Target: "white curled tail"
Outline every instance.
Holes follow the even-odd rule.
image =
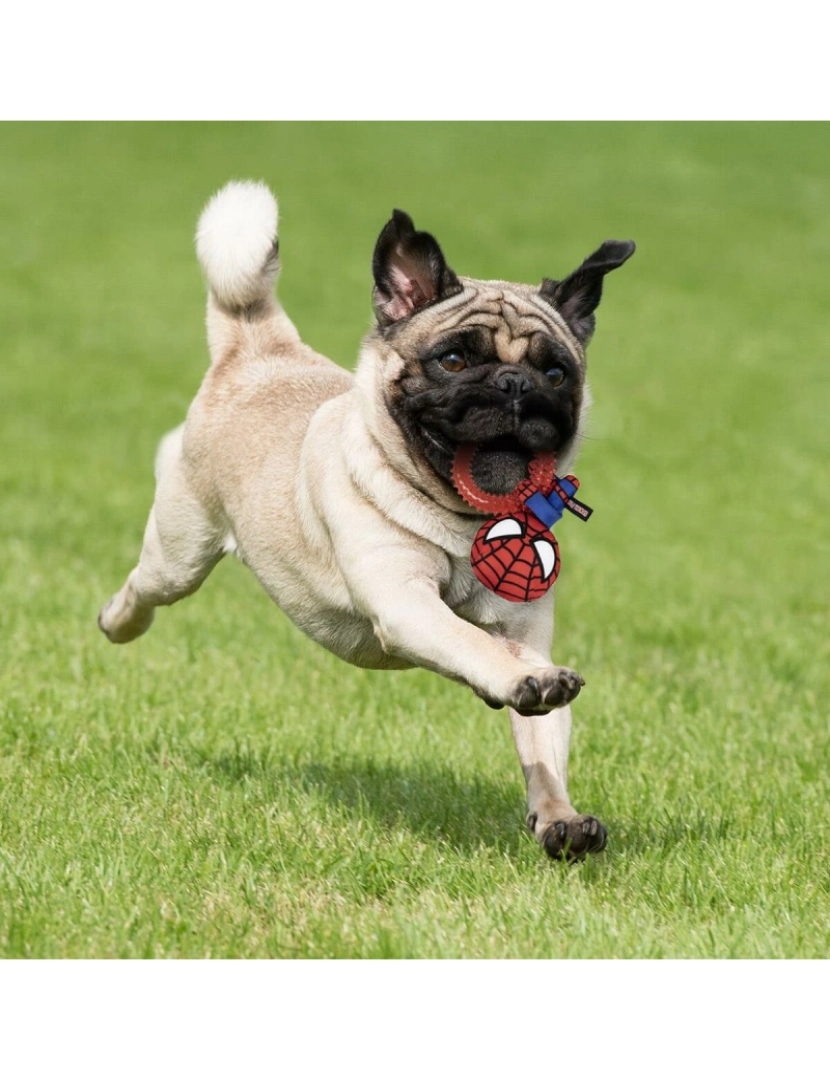
[[[251,181],[231,181],[210,199],[200,217],[196,234],[196,251],[209,288],[208,321],[208,340],[213,360],[242,353],[246,344],[255,352],[271,350],[273,341],[287,337],[296,338],[296,331],[274,299],[274,283],[279,270],[278,243],[278,210],[276,198],[264,183]]]
[[[211,199],[200,216],[196,236],[197,254],[211,291],[221,304],[231,310],[248,307],[270,296],[279,266],[277,234],[278,212],[276,199],[265,184],[251,181],[235,181],[227,184]]]

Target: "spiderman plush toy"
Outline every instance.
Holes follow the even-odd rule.
[[[482,490],[472,478],[471,466],[476,447],[468,445],[459,448],[453,466],[453,482],[460,496],[475,508],[498,515],[487,519],[477,533],[471,549],[471,565],[478,580],[496,594],[512,602],[530,602],[544,595],[556,580],[560,567],[559,547],[551,529],[566,509],[587,521],[593,511],[574,497],[580,483],[572,474],[560,479],[555,473],[555,457],[550,454],[538,454],[529,465],[529,478],[522,481],[509,495],[493,495]]]

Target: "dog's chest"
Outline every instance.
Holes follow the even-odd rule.
[[[450,581],[443,594],[444,601],[457,615],[474,624],[485,627],[503,623],[511,605],[484,586],[474,575],[468,554],[464,556],[450,556],[451,566]]]

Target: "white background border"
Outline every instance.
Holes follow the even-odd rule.
[[[0,109],[4,118],[33,119],[826,119],[829,112],[826,37],[821,6],[793,0],[784,7],[708,0],[682,5],[644,3],[640,0],[562,2],[478,3],[425,0],[407,4],[269,3],[199,4],[153,0],[123,7],[89,2],[24,4],[5,4],[0,49]]]

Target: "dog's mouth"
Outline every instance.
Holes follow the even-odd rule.
[[[536,453],[530,449],[515,435],[503,435],[474,444],[456,443],[445,436],[422,428],[428,441],[450,465],[462,447],[473,445],[474,449],[470,469],[472,478],[478,487],[488,494],[511,494],[522,480],[528,478],[530,464]]]
[[[469,481],[484,493],[496,496],[512,494],[520,483],[528,478],[533,461],[541,455],[559,455],[571,436],[572,428],[567,410],[564,406],[558,410],[529,410],[523,415],[503,410],[467,409],[458,416],[419,416],[415,430],[417,443],[434,471],[455,488],[454,469],[460,450],[464,449]]]
[[[508,494],[514,491],[520,482],[528,477],[529,466],[534,456],[534,452],[523,445],[517,437],[510,435],[503,435],[477,445],[471,463],[470,469],[473,480],[484,491],[491,494]]]

